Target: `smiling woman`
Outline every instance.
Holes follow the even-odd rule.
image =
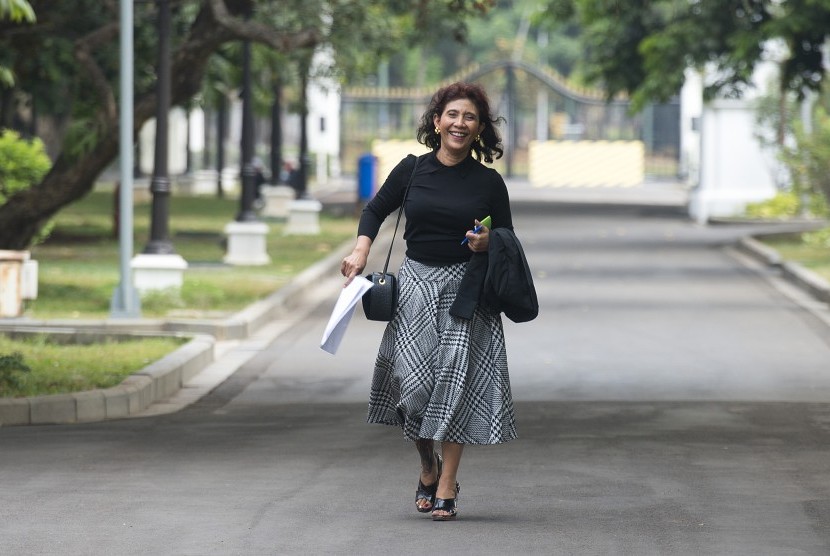
[[[433,118],[435,125],[435,132],[441,136],[442,148],[437,151],[436,155],[441,162],[447,166],[452,166],[461,162],[469,155],[473,142],[481,139],[480,135],[485,126],[480,122],[475,104],[470,99],[462,98],[449,102],[442,114],[434,114]]]
[[[458,472],[464,444],[497,444],[516,438],[504,336],[499,311],[481,302],[466,317],[450,311],[474,254],[487,254],[491,229],[480,222],[489,216],[493,227],[512,231],[512,218],[506,186],[499,173],[481,164],[502,156],[501,142],[485,91],[477,84],[455,83],[436,92],[421,119],[416,138],[433,151],[416,159],[412,155],[401,161],[361,214],[356,247],[342,262],[341,271],[348,283],[364,270],[372,243],[386,217],[402,205],[406,216],[406,256],[400,270],[399,306],[385,330],[375,365],[369,404],[368,422],[400,426],[406,438],[413,441],[422,461],[415,502],[417,512],[432,512],[432,520],[445,521],[457,518]],[[441,445],[440,455],[436,450],[436,441]]]

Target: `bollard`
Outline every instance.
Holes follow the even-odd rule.
[[[30,255],[28,251],[0,250],[0,318],[15,317],[21,316],[23,312],[23,265]]]

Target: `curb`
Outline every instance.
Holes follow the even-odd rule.
[[[758,261],[770,267],[779,269],[783,278],[820,301],[830,304],[830,283],[821,276],[797,263],[784,261],[776,250],[762,243],[753,237],[744,237],[738,243],[738,249]]]
[[[246,339],[269,322],[302,303],[303,294],[336,268],[353,247],[353,240],[348,240],[323,259],[297,274],[292,280],[264,299],[256,302],[223,321],[184,321],[157,319],[134,319],[87,321],[53,321],[20,319],[8,322],[0,322],[0,331],[21,334],[49,334],[72,335],[79,338],[155,336],[190,336],[191,340],[168,355],[131,375],[118,385],[110,388],[73,393],[21,398],[0,398],[0,426],[85,423],[136,416],[154,403],[170,397],[202,370],[215,361],[215,348],[217,341]]]
[[[255,302],[246,308],[223,320],[141,319],[65,320],[42,320],[22,318],[0,322],[0,331],[68,330],[76,332],[84,330],[99,334],[120,334],[137,332],[152,333],[160,332],[192,334],[207,334],[219,340],[238,340],[247,338],[255,331],[284,311],[295,307],[307,286],[313,284],[339,264],[353,247],[353,241],[349,240],[327,256],[296,275],[293,279],[265,298]]]
[[[142,411],[158,400],[168,397],[214,359],[215,338],[205,335],[195,335],[189,342],[162,358],[128,377],[118,385],[110,388],[64,394],[5,399],[0,399],[0,426],[83,423],[128,417]],[[30,330],[15,330],[18,334],[78,335],[68,330]],[[171,336],[163,334],[132,334],[106,335],[124,338],[133,338],[145,336]],[[81,335],[100,336],[93,331],[81,331]]]

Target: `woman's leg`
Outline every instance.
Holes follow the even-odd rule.
[[[438,487],[437,498],[451,499],[456,497],[456,493],[457,473],[463,451],[464,445],[450,442],[443,442],[442,446],[443,468]]]
[[[431,486],[435,484],[438,478],[438,474],[437,459],[434,450],[434,441],[431,439],[419,439],[415,441],[415,445],[420,457],[421,467],[420,482],[425,486]],[[428,511],[432,506],[431,502],[425,499],[418,499],[416,503],[420,509]]]

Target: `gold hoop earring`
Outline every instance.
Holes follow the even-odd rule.
[[[479,135],[481,134],[477,135],[475,140],[476,142],[480,142],[481,140],[481,136]]]
[[[440,128],[436,126],[435,129],[435,133],[438,135],[440,135]]]

